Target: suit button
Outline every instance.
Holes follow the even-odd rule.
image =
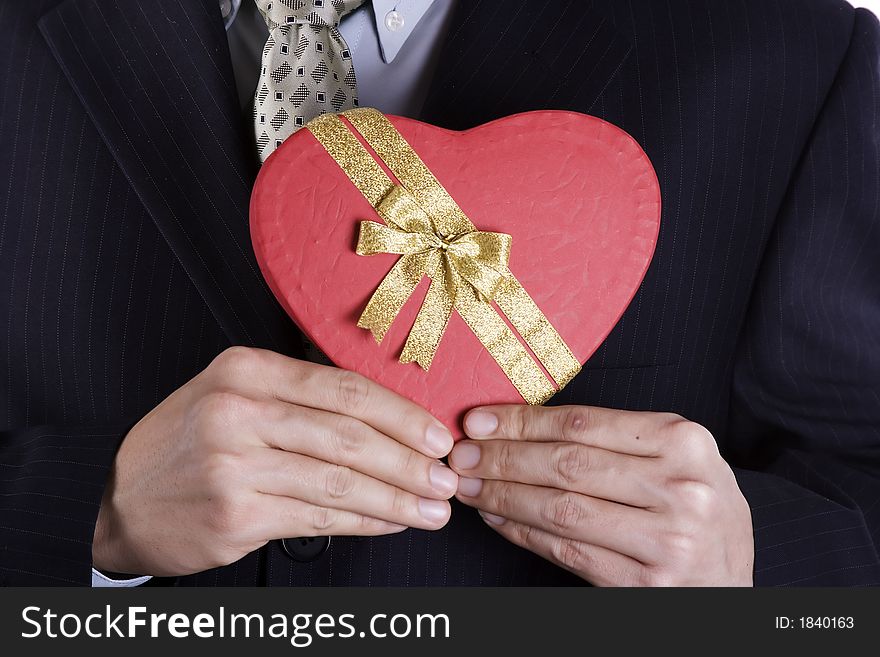
[[[330,544],[330,536],[319,536],[317,537],[303,537],[282,539],[281,544],[286,554],[293,560],[299,562],[310,562],[317,559],[326,552]]]

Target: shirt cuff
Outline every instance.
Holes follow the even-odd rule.
[[[136,587],[141,585],[151,579],[151,576],[142,576],[129,579],[112,579],[93,568],[92,573],[91,586],[102,588],[113,588]]]

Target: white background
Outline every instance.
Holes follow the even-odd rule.
[[[857,7],[866,7],[872,10],[876,14],[880,17],[880,0],[850,0],[851,4]]]

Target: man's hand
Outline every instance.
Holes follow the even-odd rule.
[[[438,529],[447,522],[458,477],[437,459],[448,454],[453,445],[450,432],[421,407],[352,372],[291,359],[266,351],[236,347],[221,353],[210,366],[163,401],[131,430],[121,445],[99,514],[93,548],[94,567],[119,572],[158,575],[183,575],[229,564],[275,538],[319,535],[381,535],[409,528]]]
[[[450,456],[450,464],[461,476],[457,497],[464,503],[478,508],[486,523],[509,540],[552,561],[596,585],[641,586],[751,586],[754,554],[750,509],[708,430],[673,414],[620,411],[583,406],[549,407],[513,405],[476,408],[465,417],[465,431],[471,439],[457,443]]]

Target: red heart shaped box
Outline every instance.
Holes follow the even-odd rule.
[[[582,364],[587,361],[620,318],[641,283],[651,259],[659,230],[661,204],[659,185],[651,163],[636,141],[622,130],[596,117],[566,111],[536,111],[509,116],[462,132],[451,131],[406,118],[388,117],[479,230],[512,234],[509,267]],[[516,390],[459,315],[454,312],[428,373],[413,363],[399,364],[400,352],[430,283],[426,276],[393,323],[381,345],[356,323],[366,304],[399,255],[358,256],[355,251],[360,220],[382,220],[310,131],[304,128],[288,138],[264,164],[257,179],[250,204],[250,227],[254,251],[265,279],[284,309],[302,330],[337,366],[359,372],[425,407],[460,437],[462,413],[478,405],[524,402]]]

